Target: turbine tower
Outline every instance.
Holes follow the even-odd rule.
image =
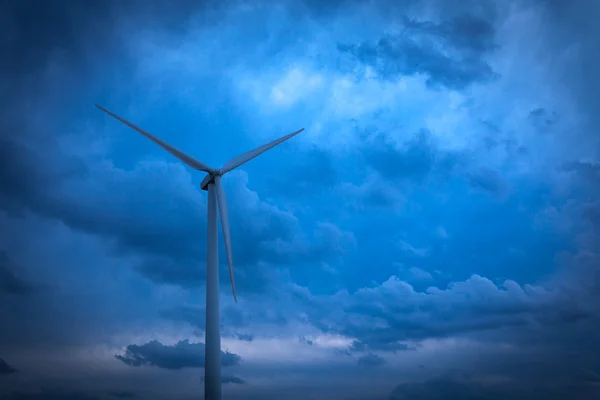
[[[304,128],[282,137],[262,146],[233,158],[218,169],[213,168],[186,154],[144,130],[102,107],[96,104],[99,109],[135,130],[155,143],[193,169],[208,173],[200,184],[200,188],[208,192],[207,221],[207,242],[206,287],[205,374],[205,400],[221,400],[221,364],[219,290],[218,257],[218,232],[217,209],[219,210],[234,300],[237,302],[232,255],[228,210],[225,193],[221,181],[221,177],[228,172],[238,167],[277,145],[291,138],[304,130]]]

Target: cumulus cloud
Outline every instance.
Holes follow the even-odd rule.
[[[439,338],[461,335],[475,335],[479,332],[509,328],[539,329],[539,325],[548,326],[592,317],[587,311],[576,303],[562,304],[562,297],[543,288],[529,285],[521,286],[511,280],[498,285],[478,275],[474,275],[466,281],[452,283],[445,289],[431,287],[423,292],[418,292],[409,284],[394,276],[378,286],[361,289],[352,294],[341,292],[330,298],[319,296],[306,297],[304,301],[310,301],[315,304],[312,315],[313,322],[322,329],[356,339],[355,347],[376,350],[406,350],[416,341],[428,338]],[[330,310],[322,314],[319,310]]]

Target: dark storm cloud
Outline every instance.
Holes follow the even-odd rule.
[[[0,359],[0,375],[6,375],[13,374],[19,371],[16,370],[16,369],[9,365],[6,361],[1,358]]]
[[[0,45],[11,57],[3,57],[1,65],[3,70],[12,75],[28,74],[42,67],[52,59],[61,58],[68,62],[73,62],[83,67],[90,53],[101,54],[113,53],[122,44],[118,40],[120,18],[126,15],[130,25],[139,27],[150,26],[156,29],[163,29],[167,32],[175,33],[182,28],[181,21],[192,12],[204,6],[217,4],[209,1],[200,4],[196,1],[186,0],[179,1],[176,8],[167,2],[156,0],[143,1],[137,0],[114,0],[81,2],[72,0],[55,0],[51,4],[38,0],[8,0],[1,3],[0,37],[3,39]],[[88,45],[94,42],[93,49]]]
[[[0,290],[10,294],[22,295],[31,293],[34,289],[33,286],[17,275],[17,267],[8,256],[5,252],[0,252]]]
[[[6,199],[21,201],[24,208],[39,206],[31,203],[37,201],[39,193],[45,191],[62,178],[65,172],[85,172],[85,164],[77,161],[72,165],[69,155],[60,151],[53,137],[55,133],[33,128],[29,122],[30,114],[40,108],[40,98],[46,91],[64,92],[64,96],[54,93],[60,100],[42,106],[47,110],[55,110],[60,106],[66,106],[83,83],[82,79],[92,80],[92,69],[114,56],[119,58],[121,64],[128,65],[129,60],[123,49],[125,28],[132,30],[150,27],[172,33],[182,26],[181,22],[191,11],[209,3],[199,4],[195,1],[179,1],[176,8],[163,1],[115,0],[82,2],[71,0],[58,0],[51,3],[35,0],[7,0],[0,3],[0,50],[3,55],[0,62],[0,71],[3,78],[0,85],[0,188],[0,206],[5,207]],[[46,72],[50,66],[58,66],[67,73],[60,75],[60,85],[54,88],[55,78],[48,79]],[[27,146],[22,144],[30,139]],[[123,24],[125,16],[128,24]]]
[[[366,355],[365,355],[358,358],[357,363],[359,366],[372,367],[380,366],[386,363],[385,359],[375,354],[371,353]]]
[[[203,269],[197,267],[199,261],[203,264],[205,248],[201,241],[205,233],[201,227],[205,218],[202,193],[192,185],[190,176],[182,165],[157,162],[145,162],[130,170],[103,167],[99,164],[80,169],[64,169],[52,174],[52,168],[43,169],[43,175],[25,180],[11,172],[11,178],[4,180],[8,189],[0,199],[5,204],[28,208],[42,215],[62,222],[75,229],[115,239],[115,250],[124,253],[136,252],[145,255],[139,267],[140,271],[155,282],[176,284],[188,288],[200,286],[204,279]],[[344,249],[335,246],[339,237],[342,241],[345,234],[329,224],[319,225],[313,232],[299,241],[297,220],[293,215],[261,202],[254,202],[255,194],[247,189],[245,179],[227,177],[225,184],[232,213],[231,218],[236,263],[242,274],[246,265],[252,265],[262,260],[282,265],[294,258],[307,259],[335,256]],[[255,280],[247,289],[262,291],[261,276],[254,274]],[[35,171],[34,166],[46,164],[39,158],[31,156],[30,166],[22,169]],[[7,162],[5,171],[13,171],[9,168],[10,158],[3,158]],[[77,193],[82,190],[86,191],[84,197]],[[156,185],[156,181],[164,181],[164,185]],[[68,171],[77,171],[69,177]],[[81,177],[85,170],[86,178]],[[159,215],[157,209],[163,210]]]
[[[202,218],[199,214],[201,206],[199,193],[189,191],[185,194],[173,187],[173,192],[167,188],[157,189],[152,181],[165,173],[170,173],[177,185],[190,185],[189,178],[186,172],[178,166],[158,163],[142,166],[132,171],[109,169],[88,169],[87,173],[91,180],[69,180],[58,174],[48,174],[51,169],[44,168],[45,176],[26,180],[21,177],[15,177],[14,182],[26,182],[24,189],[3,192],[8,196],[15,196],[15,202],[47,217],[61,221],[78,230],[117,238],[116,247],[122,251],[133,249],[146,252],[151,256],[142,267],[150,276],[168,282],[186,282],[190,285],[198,284],[200,278],[190,275],[192,269],[181,272],[177,269],[171,268],[168,276],[157,276],[155,270],[167,269],[174,263],[170,255],[177,254],[178,260],[184,265],[197,257],[202,248],[200,244],[189,239],[201,231],[193,220]],[[152,229],[147,228],[156,207],[164,209],[173,197],[181,199],[177,208],[177,212],[161,223],[155,220]],[[93,195],[103,193],[106,187],[113,196],[138,193],[142,202],[129,209],[128,203],[132,200],[122,202],[116,198],[102,199]],[[77,190],[68,188],[78,185],[87,185],[87,196],[83,197],[77,194]],[[35,162],[25,171],[34,171],[33,165],[47,165],[40,160]],[[61,193],[60,186],[68,189]]]
[[[40,107],[39,97],[47,91],[66,93],[51,104],[45,103],[44,107],[49,110],[61,105],[65,106],[81,85],[80,79],[85,76],[89,80],[92,74],[91,68],[99,61],[119,56],[120,62],[126,66],[129,62],[122,48],[123,42],[119,36],[124,33],[123,17],[127,16],[127,27],[132,30],[149,26],[171,32],[177,31],[182,19],[199,6],[198,2],[190,1],[178,2],[178,7],[173,7],[165,2],[156,0],[141,2],[137,0],[80,2],[71,0],[59,0],[51,3],[33,0],[11,0],[0,3],[0,36],[3,40],[0,44],[0,49],[5,56],[0,63],[2,75],[11,79],[3,79],[0,87],[1,115],[0,124],[0,207],[12,211],[27,209],[54,217],[61,212],[61,199],[51,199],[50,193],[66,179],[75,176],[84,176],[89,170],[87,163],[60,149],[54,132],[44,131],[51,126],[45,125],[43,129],[33,127],[28,114]],[[67,73],[60,76],[61,82],[59,90],[48,89],[48,76],[43,72],[52,64],[58,64]],[[85,223],[80,215],[80,225]]]
[[[200,342],[198,343],[190,343],[188,339],[179,342],[173,346],[167,346],[155,340],[142,345],[128,345],[124,354],[114,356],[119,360],[130,366],[136,367],[145,366],[154,366],[159,368],[177,370],[184,368],[203,368],[205,360],[205,344]],[[239,364],[241,357],[235,354],[221,351],[221,364],[224,366],[231,366]]]
[[[202,243],[205,232],[202,228],[205,217],[204,195],[192,184],[191,177],[183,166],[175,163],[153,162],[140,163],[130,170],[119,169],[102,163],[84,164],[75,157],[58,156],[57,144],[50,140],[43,151],[30,150],[15,144],[0,148],[1,162],[0,184],[4,190],[0,192],[0,206],[16,212],[25,208],[79,230],[113,239],[116,252],[142,254],[139,271],[155,282],[175,284],[187,288],[198,287],[204,280],[204,269],[196,267],[203,264],[205,247]],[[224,179],[230,208],[235,261],[241,272],[262,260],[276,264],[335,257],[344,252],[345,233],[330,224],[322,223],[306,235],[298,235],[299,225],[294,215],[263,202],[254,200],[256,194],[248,189],[245,174]],[[241,290],[261,291],[265,281],[255,268],[252,283],[244,287],[246,280],[240,280]],[[24,171],[31,174],[26,180],[20,174]],[[50,162],[51,157],[58,157],[61,162]],[[45,164],[48,168],[36,168]]]
[[[492,22],[477,16],[466,14],[438,24],[428,21],[419,21],[403,18],[404,31],[396,35],[389,34],[375,43],[364,42],[357,44],[338,44],[338,50],[355,58],[357,62],[373,68],[385,79],[396,79],[403,75],[426,74],[427,84],[433,87],[441,86],[453,89],[462,89],[474,83],[486,82],[496,78],[496,74],[485,60],[485,56],[496,48],[494,41],[494,28]]]
[[[20,212],[25,209],[50,213],[59,205],[51,203],[48,199],[53,188],[59,185],[61,181],[70,178],[83,176],[88,170],[87,166],[80,160],[61,153],[57,142],[52,138],[47,137],[37,138],[34,142],[35,146],[25,144],[15,141],[7,135],[11,133],[20,141],[20,134],[27,135],[27,127],[20,124],[13,123],[9,126],[0,126],[0,179],[0,207],[10,212]],[[0,122],[0,124],[9,124],[12,117]],[[7,132],[6,136],[2,133]]]
[[[82,177],[89,173],[89,166],[81,160],[66,153],[60,149],[55,137],[32,127],[26,114],[31,107],[31,98],[17,96],[30,88],[39,91],[46,86],[32,79],[45,77],[41,72],[47,65],[58,60],[70,72],[69,77],[79,76],[85,70],[84,65],[89,55],[101,56],[116,51],[120,42],[113,36],[117,30],[116,21],[123,16],[119,11],[133,6],[135,2],[92,1],[84,3],[66,0],[53,2],[51,6],[42,1],[3,1],[1,14],[9,19],[6,24],[0,24],[5,40],[1,45],[3,51],[11,56],[2,58],[2,69],[11,79],[2,81],[12,84],[1,92],[9,106],[3,108],[0,129],[0,207],[14,212],[25,209],[58,219],[63,217],[76,227],[96,226],[94,218],[83,214],[65,204],[64,200],[53,197],[52,193],[69,178]],[[62,81],[61,89],[67,92],[73,87],[74,82]],[[181,8],[168,7],[163,10],[166,22],[170,13]],[[159,2],[151,2],[151,6],[144,8],[146,13],[156,7],[162,8]],[[143,13],[134,13],[140,20]]]
[[[4,81],[8,90],[2,92],[3,103],[8,100],[7,96],[10,92],[13,98],[18,99],[23,89],[32,90],[40,81],[36,74],[49,63],[51,59],[79,63],[85,60],[85,41],[91,36],[97,39],[98,51],[112,33],[110,29],[105,30],[106,34],[101,31],[110,16],[111,3],[94,1],[84,3],[72,1],[55,1],[51,6],[45,2],[32,0],[16,1],[3,1],[0,10],[1,19],[0,28],[0,48],[5,55],[11,55],[2,58],[0,65],[2,72],[13,79]]]

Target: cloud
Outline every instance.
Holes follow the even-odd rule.
[[[73,229],[101,236],[112,241],[117,252],[137,258],[135,264],[140,272],[155,282],[179,285],[190,289],[198,287],[204,280],[203,270],[195,267],[204,264],[204,246],[202,246],[205,200],[185,168],[173,162],[143,161],[131,167],[121,167],[103,150],[98,154],[92,154],[91,146],[80,148],[74,146],[69,135],[43,137],[33,122],[34,118],[21,121],[22,112],[11,114],[1,132],[23,131],[19,138],[4,135],[0,140],[0,163],[5,167],[0,174],[0,208],[19,213],[29,211],[66,224]],[[295,233],[297,222],[292,214],[257,199],[254,192],[233,183],[228,189],[235,243],[234,254],[238,271],[243,277],[245,268],[250,268],[262,258],[283,263],[295,250],[287,243]],[[263,290],[260,275],[249,273],[253,282],[241,279],[241,290]],[[65,38],[70,32],[54,32],[47,39],[76,43],[82,38],[73,37]],[[111,4],[99,11],[99,19],[111,18],[110,13],[121,6]],[[81,134],[96,143],[101,135],[95,127],[90,134]],[[283,256],[272,242],[276,238],[288,249]],[[226,180],[247,180],[239,170]],[[254,209],[261,215],[252,222],[250,209]],[[152,13],[162,9],[160,4],[147,9]],[[161,215],[171,215],[162,222],[155,218]],[[326,255],[327,247],[320,244],[320,251]],[[22,11],[25,19],[36,18]],[[65,13],[65,3],[56,6]],[[163,209],[161,214],[154,213],[157,206]],[[168,15],[175,15],[180,11],[169,11]],[[82,10],[76,9],[72,13],[79,14]],[[75,58],[85,55],[71,54]],[[254,244],[248,235],[254,236]],[[142,197],[136,200],[135,193]],[[165,183],[157,185],[163,178]]]
[[[432,87],[444,87],[460,90],[474,83],[484,83],[495,79],[497,75],[485,60],[485,56],[496,48],[494,41],[494,28],[491,21],[474,15],[465,14],[439,24],[428,21],[420,21],[404,17],[402,21],[402,33],[389,34],[375,42],[361,42],[357,44],[338,44],[338,51],[353,56],[357,63],[371,68],[384,79],[397,79],[403,75],[423,74],[427,76],[427,84]]]
[[[476,336],[490,330],[514,329],[537,330],[537,324],[548,326],[590,318],[588,311],[577,303],[564,304],[562,295],[529,285],[521,286],[511,280],[498,285],[478,275],[474,275],[465,281],[452,283],[445,289],[430,287],[423,292],[418,292],[409,284],[394,276],[378,286],[360,289],[352,294],[341,292],[330,298],[306,295],[305,301],[311,301],[314,305],[311,321],[325,331],[337,333],[357,340],[357,348],[377,350],[404,350],[411,346],[412,341],[428,338],[456,337],[461,335]],[[323,314],[320,310],[330,310]]]
[[[0,359],[0,375],[6,375],[13,374],[19,371],[16,370],[16,369],[9,365],[6,361],[1,358]]]
[[[203,368],[205,360],[205,347],[204,343],[190,343],[187,339],[170,346],[164,345],[155,340],[149,342],[143,345],[128,345],[124,354],[114,356],[119,360],[130,366],[136,367],[145,366],[154,366],[159,368],[177,370],[184,368]],[[239,355],[221,351],[221,362],[223,366],[228,366],[237,365],[240,361]]]
[[[88,168],[88,178],[69,180],[53,175],[39,179],[55,186],[53,191],[42,190],[44,186],[38,185],[39,191],[18,195],[8,190],[7,195],[14,195],[19,203],[51,218],[64,222],[75,229],[113,239],[116,251],[125,254],[135,253],[143,256],[138,270],[155,282],[175,284],[188,288],[197,287],[204,279],[204,271],[195,267],[199,259],[202,266],[205,256],[205,247],[202,243],[205,232],[201,227],[205,219],[206,200],[193,184],[190,174],[179,164],[154,161],[141,162],[130,170],[121,169],[105,161]],[[314,230],[314,236],[304,235],[304,239],[297,240],[298,221],[294,215],[259,199],[257,193],[247,188],[247,174],[237,171],[226,178],[225,184],[232,213],[231,218],[236,266],[243,275],[245,267],[250,268],[261,260],[282,264],[293,258],[311,258],[336,256],[347,244],[333,242],[349,234],[341,232],[336,233],[332,224],[324,222]],[[242,280],[240,289],[262,290],[261,276],[253,273],[253,283],[246,286]],[[79,196],[78,190],[85,190],[86,196]],[[161,215],[154,213],[155,209],[162,209]]]

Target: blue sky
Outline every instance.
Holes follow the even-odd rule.
[[[0,100],[0,395],[10,399],[193,399],[203,392],[206,194],[197,188],[204,175],[185,167],[152,143],[93,107],[97,102],[210,165],[218,166],[232,157],[304,126],[306,131],[223,178],[229,204],[239,303],[232,300],[223,252],[221,263],[224,397],[228,399],[357,399],[512,398],[596,398],[600,389],[600,322],[600,218],[599,109],[598,4],[592,1],[329,1],[257,1],[195,2],[129,1],[81,2],[62,0],[50,7],[25,1],[2,4]]]

